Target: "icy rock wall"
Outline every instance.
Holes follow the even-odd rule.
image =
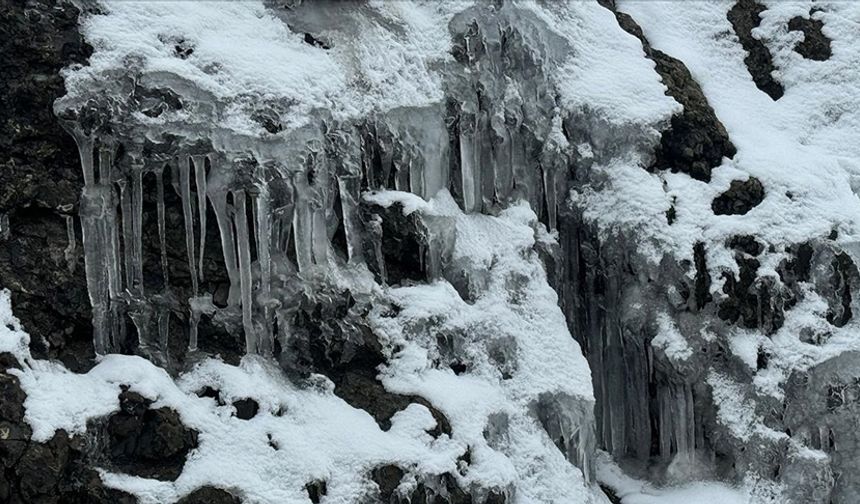
[[[56,103],[56,111],[78,143],[85,182],[80,215],[97,353],[139,351],[168,367],[237,338],[245,352],[279,357],[287,369],[306,373],[356,358],[380,365],[380,356],[367,357],[366,296],[376,284],[395,286],[445,279],[466,303],[478,303],[493,284],[493,272],[452,251],[452,215],[441,217],[421,204],[445,189],[465,214],[499,215],[518,200],[527,201],[546,231],[535,244],[575,337],[588,359],[594,380],[597,447],[648,466],[658,480],[717,476],[785,484],[798,502],[827,499],[831,461],[784,431],[782,384],[790,373],[839,352],[852,326],[857,278],[853,244],[850,140],[824,141],[840,158],[784,147],[823,141],[813,132],[828,120],[779,142],[752,134],[737,111],[757,110],[756,118],[769,118],[775,109],[771,95],[764,106],[745,80],[771,74],[777,64],[815,106],[849,110],[853,93],[838,91],[851,56],[835,50],[833,63],[835,105],[803,92],[807,84],[793,66],[790,22],[831,33],[837,19],[794,2],[779,8],[747,1],[665,12],[666,5],[604,1],[600,5],[578,2],[556,12],[533,3],[429,4],[246,3],[153,6],[111,1],[87,13],[84,27],[97,52],[88,65],[65,72],[69,94]],[[557,445],[587,473],[588,427],[577,426],[583,405],[555,391],[531,396],[530,408]],[[486,348],[503,379],[511,374],[510,343]],[[818,167],[822,188],[784,170],[799,160]],[[362,194],[390,189],[415,194],[420,200],[398,196],[398,205],[369,201]],[[679,47],[671,37],[696,40],[700,33],[682,33],[690,24],[722,45]],[[457,373],[469,367],[454,350],[433,356]],[[494,415],[489,437],[501,447],[510,421]],[[810,126],[788,109],[773,122]],[[338,386],[363,382],[339,368]],[[763,41],[752,32],[761,22],[773,39]],[[756,148],[774,144],[794,158]],[[811,475],[818,484],[808,488],[795,483]],[[219,42],[224,36],[238,42],[229,51]],[[402,394],[421,394],[421,390],[400,384]]]
[[[360,107],[307,105],[299,98],[252,92],[229,96],[184,66],[208,47],[202,34],[157,33],[158,55],[130,52],[115,61],[107,61],[125,48],[108,39],[111,17],[133,22],[135,15],[152,16],[149,5],[117,2],[86,14],[91,38],[102,45],[89,66],[68,69],[69,93],[55,103],[56,114],[77,143],[84,180],[79,213],[96,355],[134,351],[173,371],[202,358],[218,338],[241,339],[245,353],[278,359],[286,371],[303,376],[328,370],[339,388],[355,387],[355,379],[375,386],[375,367],[389,359],[382,381],[388,390],[427,398],[443,412],[433,410],[439,430],[448,416],[456,440],[469,443],[474,469],[456,479],[480,501],[515,495],[547,501],[571,492],[565,485],[590,484],[595,446],[589,373],[565,324],[537,256],[561,264],[555,239],[571,161],[554,82],[547,76],[570,52],[570,40],[555,32],[535,6],[481,4],[450,11],[423,6],[443,17],[445,57],[420,63],[434,69],[440,96],[406,96],[401,103]],[[356,3],[343,9],[324,3],[259,7],[269,25],[302,33],[297,50],[321,58],[329,51],[353,72],[350,92],[374,93],[374,68],[351,68],[362,45],[347,42],[371,25],[370,35],[407,39],[421,34],[386,17],[393,13]],[[427,312],[422,299],[396,301],[412,284],[454,286],[444,293],[463,316],[443,324],[444,312],[429,314],[427,322],[396,315],[397,310]],[[437,392],[465,387],[449,380],[452,370],[469,384],[473,373],[505,384],[486,405],[487,425],[470,408]],[[423,382],[415,382],[411,352],[434,347]],[[546,441],[564,462],[539,460],[528,444]],[[395,323],[366,318],[392,295]],[[201,20],[222,10],[247,15],[244,5],[204,4]],[[359,361],[369,364],[369,379],[338,366]],[[193,69],[218,78],[226,61]],[[499,218],[517,225],[513,243],[505,225],[488,234]],[[534,491],[518,484],[515,476],[536,478]],[[548,380],[534,376],[540,366],[552,366]],[[175,251],[181,249],[185,266],[177,271]],[[513,459],[513,473],[495,451]],[[500,309],[494,322],[481,317]],[[180,18],[187,4],[174,5]],[[320,23],[332,15],[341,23]]]
[[[466,212],[494,212],[522,196],[553,230],[556,226],[566,167],[559,119],[542,65],[556,61],[565,47],[560,40],[541,40],[548,31],[526,16],[514,23],[516,9],[482,6],[458,15],[451,22],[455,34],[446,105],[389,110],[361,120],[337,120],[320,110],[320,121],[281,133],[278,104],[255,103],[250,118],[261,131],[256,138],[231,130],[204,127],[226,105],[197,90],[183,96],[180,76],[159,73],[135,75],[135,67],[112,82],[93,82],[103,89],[68,95],[57,103],[57,113],[78,144],[85,184],[82,194],[81,222],[97,354],[119,349],[127,331],[126,316],[134,323],[140,348],[162,355],[167,345],[165,332],[171,312],[181,311],[189,323],[189,350],[197,349],[197,323],[202,316],[241,319],[247,353],[271,354],[274,347],[274,326],[282,300],[272,300],[272,293],[285,289],[280,280],[291,270],[307,277],[316,266],[327,266],[330,259],[348,263],[368,262],[383,270],[373,252],[374,222],[359,222],[360,192],[381,189],[405,190],[427,198],[448,187]],[[191,288],[187,299],[173,299],[166,263],[165,193],[174,190],[180,199]],[[204,249],[220,246],[229,283],[226,307],[213,305],[212,292],[202,291]],[[161,264],[143,264],[144,183],[156,186],[156,210]],[[300,24],[316,10],[303,6],[279,13]],[[207,243],[208,227],[216,223],[220,243]],[[429,279],[439,275],[431,270],[439,258],[427,257]]]

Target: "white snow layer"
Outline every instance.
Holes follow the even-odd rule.
[[[421,474],[454,473],[464,487],[502,488],[514,491],[514,503],[603,503],[600,493],[586,486],[582,472],[563,456],[541,426],[533,411],[538,398],[545,394],[570,399],[570,404],[590,413],[593,404],[589,367],[571,336],[533,245],[537,218],[526,206],[516,206],[496,217],[462,214],[446,191],[439,196],[416,211],[442,218],[454,232],[455,256],[475,259],[475,272],[487,272],[485,287],[472,303],[468,304],[447,281],[390,289],[379,295],[402,308],[394,318],[374,310],[370,319],[391,361],[379,371],[387,390],[415,394],[427,399],[449,418],[453,434],[434,439],[426,432],[436,424],[428,409],[415,403],[394,416],[390,430],[384,433],[367,412],[353,408],[334,395],[332,383],[320,375],[317,388],[299,388],[288,381],[274,363],[247,355],[237,367],[209,358],[174,381],[165,371],[139,356],[107,355],[88,374],[73,374],[58,363],[33,359],[27,349],[28,338],[11,312],[8,290],[0,292],[0,351],[11,351],[26,364],[16,373],[26,394],[26,419],[37,442],[49,439],[58,428],[78,436],[86,430],[86,422],[116,412],[121,384],[156,402],[152,406],[175,408],[185,425],[199,431],[199,446],[189,454],[183,473],[172,483],[102,471],[105,484],[136,494],[143,503],[169,503],[205,484],[237,491],[248,503],[308,503],[304,485],[316,479],[327,481],[326,504],[355,502],[374,485],[365,475],[376,465],[392,463]],[[433,366],[438,336],[445,333],[459,340],[457,352],[472,363],[469,371],[461,374]],[[248,397],[260,403],[260,413],[249,421],[235,418],[231,401]],[[507,419],[494,425],[506,433],[490,447],[484,433],[490,416]],[[220,390],[226,407],[195,393],[207,385]],[[462,475],[458,470],[457,458],[470,448],[472,464]],[[506,352],[504,367],[493,352]]]
[[[653,47],[681,60],[696,79],[739,152],[714,170],[709,184],[680,173],[649,173],[639,167],[640,159],[616,159],[596,168],[605,172],[609,182],[604,190],[583,195],[586,214],[608,232],[636,233],[641,239],[640,249],[657,263],[666,252],[677,258],[690,258],[695,241],[707,242],[709,269],[734,269],[734,261],[722,244],[729,235],[751,234],[782,251],[784,245],[826,236],[837,228],[841,244],[854,244],[860,239],[860,202],[853,189],[860,174],[860,56],[860,2],[771,1],[756,32],[767,42],[779,69],[777,78],[785,85],[785,95],[776,102],[756,88],[743,60],[746,55],[725,15],[735,2],[731,0],[706,0],[693,2],[618,0],[618,9],[634,17]],[[828,61],[808,61],[792,50],[799,34],[787,30],[788,19],[796,15],[807,15],[813,5],[821,9],[827,35],[833,39],[833,55]],[[745,215],[714,215],[710,207],[712,199],[727,189],[732,180],[745,180],[752,175],[762,182],[766,195],[764,201]],[[670,226],[664,216],[675,198],[676,220]],[[646,99],[656,104],[660,98],[653,94]]]

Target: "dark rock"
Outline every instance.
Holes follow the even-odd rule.
[[[821,20],[814,19],[797,16],[791,19],[788,26],[790,31],[801,31],[804,35],[804,40],[798,43],[794,49],[805,58],[820,61],[828,60],[832,56],[831,41],[822,31],[824,24]]]
[[[0,372],[4,372],[9,369],[21,369],[21,366],[17,358],[13,354],[6,352],[0,352]]]
[[[385,266],[379,266],[373,258],[377,256],[372,243],[368,243],[364,255],[369,258],[368,265],[377,277],[378,282],[382,280],[382,271],[384,267],[385,282],[391,285],[401,284],[405,281],[422,281],[427,277],[423,265],[423,252],[426,240],[426,234],[422,223],[416,214],[403,215],[403,206],[398,202],[386,208],[377,205],[373,205],[362,202],[361,209],[363,222],[370,222],[374,220],[373,214],[381,218],[381,251]]]
[[[852,306],[852,290],[856,289],[860,275],[856,266],[847,254],[843,252],[837,255],[832,262],[832,272],[830,281],[835,299],[828,299],[829,307],[826,319],[832,324],[837,327],[843,327],[853,317]]]
[[[220,391],[211,387],[207,386],[202,389],[195,394],[199,397],[206,397],[213,398],[218,405],[221,406],[225,405],[225,403],[221,397]]]
[[[205,486],[195,490],[189,494],[180,499],[176,504],[240,504],[242,501],[237,497],[233,495],[226,490],[209,486]]]
[[[736,151],[724,127],[709,104],[700,87],[682,62],[662,52],[651,47],[637,23],[628,14],[616,11],[613,3],[606,2],[603,5],[613,11],[619,24],[624,30],[638,38],[641,42],[646,55],[655,62],[656,70],[667,87],[666,94],[673,98],[684,107],[683,111],[672,117],[669,129],[663,132],[660,145],[655,154],[655,160],[650,169],[664,170],[668,169],[674,172],[683,172],[698,180],[710,181],[712,168],[721,165],[723,157],[732,158]],[[667,215],[670,225],[674,219],[674,215]]]
[[[395,491],[397,487],[400,483],[405,473],[399,466],[389,464],[378,467],[371,471],[371,479],[378,485],[381,502],[391,502]]]
[[[753,256],[757,256],[763,252],[764,248],[753,236],[747,235],[737,235],[730,238],[728,246],[732,248],[746,253]]]
[[[305,485],[305,488],[312,503],[315,504],[319,504],[321,498],[327,494],[327,485],[325,481],[320,480],[316,480]]]
[[[85,469],[80,477],[74,479],[79,479],[82,483],[80,487],[74,492],[64,495],[61,504],[134,504],[138,502],[135,497],[127,493],[114,489],[106,488],[102,482],[98,473],[92,469]]]
[[[750,176],[747,180],[743,181],[738,180],[732,181],[729,188],[723,193],[714,199],[712,203],[712,209],[715,215],[744,215],[761,203],[765,195],[763,186],[757,178]]]
[[[249,420],[257,415],[259,408],[259,404],[253,399],[249,398],[245,398],[234,401],[232,404],[236,411],[235,417],[244,420]]]
[[[358,371],[349,371],[337,376],[335,394],[354,407],[365,410],[372,415],[382,430],[388,430],[391,425],[391,419],[395,413],[404,409],[414,402],[427,407],[438,424],[430,433],[437,437],[442,434],[451,434],[451,427],[446,417],[428,401],[418,396],[394,394],[385,390],[383,386],[375,377],[375,371],[371,374]]]
[[[67,263],[64,253],[67,246],[65,213],[77,205],[79,188],[82,184],[76,145],[60,127],[53,114],[53,101],[65,93],[63,79],[59,74],[60,69],[71,63],[84,63],[92,51],[80,35],[77,20],[79,11],[71,2],[60,0],[36,0],[32,1],[0,0],[0,87],[3,91],[0,95],[0,212],[9,215],[10,237],[0,241],[0,284],[12,291],[12,300],[17,315],[32,338],[31,346],[37,356],[59,357],[73,369],[81,370],[91,366],[91,329],[89,325],[89,307],[80,248]],[[80,231],[76,224],[77,239],[80,244]]]
[[[26,395],[21,388],[18,378],[4,372],[0,372],[0,419],[12,423],[22,423],[25,411],[23,405]]]
[[[309,33],[303,33],[303,41],[307,44],[326,50],[328,50],[331,48],[330,45],[326,43]]]
[[[695,306],[697,310],[702,310],[712,298],[710,291],[711,278],[707,268],[704,243],[698,241],[694,247],[694,262],[696,270],[694,281],[694,294]]]
[[[613,504],[622,504],[621,500],[615,492],[614,490],[605,485],[601,484],[600,488],[609,501]]]
[[[730,22],[742,45],[748,54],[744,61],[757,87],[770,96],[773,100],[777,100],[783,96],[784,92],[782,84],[775,80],[772,74],[775,70],[771,53],[765,44],[761,40],[754,38],[751,31],[761,23],[760,14],[767,8],[753,0],[739,0],[728,12],[727,17]]]
[[[165,407],[150,410],[151,402],[136,393],[125,390],[120,395],[120,404],[121,410],[108,418],[106,426],[109,443],[109,459],[121,471],[144,477],[165,480],[175,480],[182,471],[187,453],[197,445],[197,431],[186,428],[175,411]]]
[[[24,453],[15,468],[15,472],[19,479],[18,487],[22,499],[26,502],[60,502],[55,491],[63,476],[71,456],[67,434],[60,430],[46,443],[32,443]]]

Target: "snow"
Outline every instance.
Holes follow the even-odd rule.
[[[693,352],[683,335],[679,331],[675,323],[669,315],[665,313],[659,313],[657,316],[658,329],[657,334],[651,341],[652,346],[661,349],[672,361],[683,361],[688,359],[692,356]]]
[[[533,417],[527,413],[543,394],[559,394],[590,413],[593,399],[589,368],[576,342],[570,336],[555,293],[549,286],[540,260],[532,249],[537,218],[526,205],[516,205],[496,217],[461,213],[445,190],[418,211],[423,215],[447,218],[443,226],[454,230],[453,258],[467,261],[461,266],[467,275],[489,271],[485,284],[474,302],[466,302],[448,281],[390,289],[389,296],[401,309],[395,318],[380,312],[371,316],[374,328],[392,348],[402,348],[392,356],[380,377],[388,390],[425,397],[443,412],[451,422],[454,439],[470,446],[474,460],[466,481],[517,481],[517,498],[524,502],[587,502],[589,497],[580,472],[566,461]],[[500,412],[508,419],[509,445],[504,451],[509,461],[500,460],[483,435],[488,416]],[[456,376],[452,370],[432,365],[444,356],[437,347],[437,338],[449,338],[470,365],[468,372]],[[390,191],[372,196],[376,202],[409,199],[405,194]],[[507,349],[506,362],[499,363],[493,349]]]
[[[593,399],[589,368],[567,325],[534,247],[537,231],[547,232],[527,205],[516,205],[495,216],[462,214],[446,190],[434,199],[411,209],[422,218],[442,219],[453,232],[453,256],[466,274],[487,275],[475,299],[467,303],[448,281],[441,280],[428,284],[373,290],[382,299],[369,318],[390,360],[380,370],[380,378],[388,391],[423,396],[448,417],[454,434],[433,438],[426,432],[437,424],[425,406],[413,404],[393,417],[391,429],[383,432],[367,412],[353,408],[333,394],[333,384],[324,376],[315,376],[315,386],[299,387],[287,380],[275,363],[249,354],[236,367],[215,359],[206,359],[175,379],[149,361],[138,356],[106,355],[87,374],[74,374],[55,362],[33,359],[26,348],[28,338],[12,315],[8,291],[0,291],[0,350],[11,350],[24,362],[23,370],[13,370],[27,395],[25,421],[33,428],[33,440],[46,441],[60,428],[73,435],[84,435],[88,423],[117,411],[121,385],[177,412],[186,426],[198,431],[199,446],[189,453],[183,472],[176,481],[157,481],[100,469],[105,485],[134,493],[143,504],[171,502],[206,484],[232,490],[249,503],[308,502],[304,485],[315,480],[327,481],[326,504],[355,502],[373,487],[367,472],[381,464],[396,464],[416,474],[434,475],[453,472],[463,487],[513,489],[517,503],[602,503],[603,499],[551,440],[533,411],[546,400],[555,404],[570,439],[590,440]],[[456,357],[470,364],[467,371],[457,375],[446,365],[437,365],[442,356],[437,337],[449,334]],[[232,400],[254,398],[261,411],[248,422],[233,416]],[[490,443],[485,435],[492,418],[504,418],[501,438]],[[405,193],[367,195],[379,202],[414,201]],[[225,406],[195,393],[207,386],[220,390]],[[469,448],[472,461],[464,475],[457,471],[457,460]],[[402,307],[396,318],[382,314],[388,302]]]
[[[100,13],[84,17],[82,32],[94,49],[88,66],[72,68],[64,72],[70,96],[83,96],[100,82],[130,67],[151,83],[167,85],[192,100],[210,97],[222,105],[213,125],[252,135],[262,135],[262,129],[249,118],[255,104],[262,102],[276,103],[284,109],[281,118],[289,130],[306,124],[315,110],[329,110],[336,118],[363,117],[375,111],[385,111],[400,107],[419,107],[442,101],[440,74],[432,69],[451,58],[447,22],[468,4],[455,2],[437,6],[436,2],[373,2],[353,6],[320,5],[323,19],[315,19],[316,13],[303,20],[300,8],[295,20],[314,29],[313,35],[331,44],[328,50],[303,42],[303,33],[291,30],[286,21],[278,18],[285,12],[268,9],[261,0],[225,2],[144,1],[104,0]],[[190,46],[194,51],[182,59],[173,52],[177,43]],[[191,118],[184,111],[177,116]],[[201,127],[212,127],[201,120]],[[153,119],[138,117],[146,123]]]
[[[622,504],[748,504],[760,502],[751,498],[751,490],[745,486],[739,487],[719,482],[705,481],[698,481],[676,486],[658,487],[648,482],[638,480],[625,474],[610,458],[607,454],[603,453],[599,458],[598,478],[601,483],[611,489],[621,500]]]
[[[731,1],[688,2],[620,0],[617,7],[637,20],[652,46],[684,62],[698,82],[739,152],[714,170],[711,183],[694,180],[682,173],[647,173],[638,166],[644,160],[636,154],[619,156],[594,168],[606,174],[608,182],[604,189],[577,195],[592,220],[606,232],[622,230],[641,236],[640,251],[656,264],[666,253],[678,259],[690,258],[695,241],[706,242],[709,267],[715,271],[735,268],[732,256],[725,251],[724,240],[735,234],[752,234],[775,247],[778,254],[785,245],[825,236],[833,229],[839,229],[841,244],[855,243],[860,235],[860,201],[850,186],[857,176],[860,154],[860,87],[856,86],[860,57],[857,48],[860,7],[856,2],[815,2],[824,9],[825,31],[833,38],[834,56],[826,62],[807,61],[792,51],[790,43],[798,34],[787,32],[787,19],[810,8],[811,2],[770,2],[760,30],[774,53],[787,94],[776,103],[755,87],[743,61],[745,55],[726,17]],[[709,203],[735,180],[744,180],[752,175],[762,180],[766,193],[764,201],[746,215],[713,215]],[[641,101],[660,104],[665,98],[658,90],[650,88]],[[676,221],[670,226],[663,215],[675,199]],[[656,125],[661,117],[657,109],[645,116]]]

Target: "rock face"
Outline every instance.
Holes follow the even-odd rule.
[[[824,61],[830,58],[832,53],[831,46],[831,41],[822,31],[824,24],[820,19],[815,19],[811,17],[816,11],[814,9],[810,13],[810,18],[798,16],[791,19],[788,25],[789,30],[802,32],[804,36],[804,40],[795,46],[795,50],[805,58],[820,61]]]
[[[660,146],[655,151],[655,160],[651,169],[679,171],[686,173],[695,179],[707,182],[711,180],[711,170],[722,163],[724,157],[732,158],[736,152],[723,125],[716,116],[713,109],[708,103],[699,85],[692,77],[682,62],[662,52],[651,47],[641,30],[631,16],[616,9],[613,4],[607,3],[606,6],[612,10],[623,29],[640,40],[646,55],[656,64],[655,68],[667,89],[666,93],[683,106],[683,111],[672,116],[670,127],[662,133]]]
[[[149,18],[164,14],[128,3],[82,13],[68,1],[35,0],[1,5],[0,50],[8,92],[1,96],[4,163],[0,171],[0,286],[10,289],[34,359],[56,359],[75,374],[89,371],[106,354],[136,354],[163,368],[173,396],[145,395],[110,377],[110,359],[89,377],[122,388],[114,411],[94,415],[75,436],[60,429],[46,442],[33,441],[33,420],[25,420],[23,377],[46,370],[8,352],[0,354],[0,501],[14,503],[137,502],[132,494],[104,486],[98,468],[120,489],[127,474],[181,503],[237,503],[255,492],[218,481],[189,488],[181,477],[213,454],[212,434],[267,426],[248,441],[284,466],[303,439],[277,434],[273,417],[291,423],[296,398],[329,394],[362,414],[382,447],[394,436],[410,437],[401,459],[346,453],[357,479],[305,470],[288,495],[316,503],[358,495],[367,502],[500,503],[565,496],[600,502],[593,457],[603,449],[625,470],[662,484],[711,479],[750,483],[761,502],[850,504],[860,498],[856,479],[857,353],[848,351],[860,283],[850,217],[834,216],[831,234],[766,238],[751,220],[775,202],[802,206],[804,195],[784,189],[779,179],[743,175],[742,143],[733,141],[693,68],[662,49],[623,4],[607,0],[556,13],[536,4],[481,3],[461,11],[443,4],[412,20],[374,5],[265,1],[253,12],[234,4],[224,10],[266,36],[266,48],[307,73],[291,89],[274,66],[271,80],[213,50],[204,33],[148,33]],[[719,43],[740,45],[755,86],[776,102],[783,94],[769,40],[758,33],[765,6],[741,0],[718,15],[735,33]],[[616,42],[633,56],[618,66],[643,64],[636,86],[610,88],[619,94],[582,105],[577,97],[601,95],[575,85],[615,85],[620,78],[587,80],[615,53],[589,54]],[[821,65],[835,57],[820,13],[787,19],[787,29],[805,35],[793,50]],[[595,216],[594,203],[655,202],[642,217],[687,230],[693,239],[669,243],[670,231]],[[154,50],[123,53],[124,44],[103,43],[91,64],[89,42],[111,36],[112,15],[142,30],[135,42]],[[258,365],[281,380],[278,393],[256,394],[244,373]],[[214,6],[195,13],[178,4],[164,26],[195,16],[224,19]],[[190,416],[164,404],[183,392],[195,403]],[[692,225],[689,213],[702,210],[718,218],[712,227]],[[447,451],[431,460],[406,462],[428,446]],[[222,376],[205,367],[216,359],[232,365]],[[646,114],[635,106],[649,100],[666,105]],[[624,177],[641,182],[632,192],[618,183]],[[81,35],[78,16],[86,16],[88,36]],[[612,482],[600,481],[613,503]]]
[[[32,329],[34,349],[38,354],[59,358],[72,369],[85,369],[91,357],[89,304],[84,280],[83,259],[80,249],[80,225],[77,217],[79,188],[82,181],[75,145],[63,131],[52,112],[52,101],[66,93],[59,71],[67,65],[85,63],[91,51],[80,35],[77,21],[79,10],[69,2],[48,0],[36,2],[19,2],[3,1],[0,25],[3,75],[0,120],[2,151],[0,174],[0,214],[8,229],[0,234],[0,284],[11,290],[27,327]]]
[[[178,414],[168,408],[149,408],[151,402],[136,393],[125,390],[119,395],[120,411],[110,416],[107,420],[105,428],[108,440],[109,461],[123,472],[137,475],[142,477],[166,480],[175,480],[181,472],[188,452],[197,445],[197,433],[183,426]]]
[[[104,487],[99,475],[86,464],[88,455],[80,440],[70,439],[65,432],[59,431],[46,443],[38,443],[30,440],[31,430],[24,420],[26,394],[22,391],[18,379],[8,371],[21,367],[10,354],[1,354],[4,365],[0,370],[0,468],[4,469],[0,475],[0,500],[13,504],[35,503],[42,504],[65,504],[103,503],[132,504],[138,500],[127,493]]]
[[[831,502],[838,503],[855,502],[860,496],[855,476],[851,470],[857,462],[857,434],[852,425],[857,414],[858,380],[860,376],[857,366],[860,355],[856,352],[847,352],[815,366],[806,373],[798,373],[792,376],[788,383],[785,417],[785,424],[792,436],[801,440],[805,445],[828,454],[831,464],[832,475],[826,471],[818,478],[796,483],[809,487],[815,497],[821,500],[827,499],[831,486],[833,490],[829,497]]]
[[[760,23],[760,15],[766,8],[754,0],[739,0],[728,13],[728,18],[744,49],[748,54],[744,61],[757,87],[770,96],[773,100],[777,100],[783,96],[784,92],[783,85],[772,76],[776,69],[773,63],[773,57],[764,42],[754,36],[752,32]]]

